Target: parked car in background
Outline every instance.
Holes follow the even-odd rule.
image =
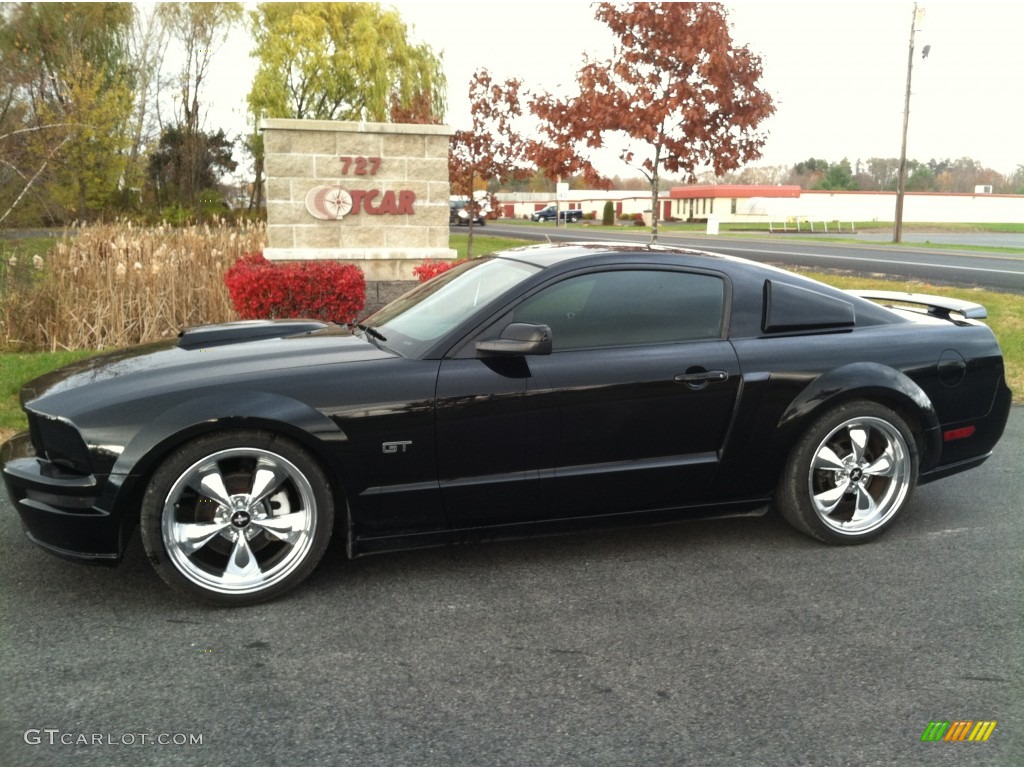
[[[467,203],[465,200],[450,200],[450,212],[449,225],[468,226],[470,219],[469,213],[466,209]],[[474,226],[485,226],[486,222],[482,211],[478,211],[473,220]]]
[[[563,209],[558,213],[555,205],[550,205],[533,213],[530,217],[532,221],[554,221],[557,215],[560,221],[573,222],[577,222],[583,220],[583,211],[578,209]]]
[[[799,531],[829,544],[858,544],[878,536],[900,518],[916,486],[977,467],[990,456],[1006,425],[1011,402],[1000,349],[978,304],[925,295],[845,292],[785,271],[736,258],[658,246],[569,243],[518,248],[455,266],[354,325],[307,320],[251,321],[188,329],[177,339],[95,357],[28,382],[20,391],[30,429],[2,446],[3,478],[30,540],[57,556],[116,565],[138,526],[148,559],[169,586],[211,602],[235,605],[270,599],[296,586],[314,569],[334,535],[348,556],[599,526],[665,522],[776,509]]]

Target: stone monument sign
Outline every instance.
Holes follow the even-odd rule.
[[[447,126],[276,119],[265,119],[260,123],[264,136],[268,226],[266,259],[282,261],[329,259],[357,265],[363,270],[367,283],[367,310],[374,309],[415,284],[412,269],[426,259],[454,259],[455,251],[449,248],[449,207],[448,146],[451,130]]]

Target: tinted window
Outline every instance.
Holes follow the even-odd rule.
[[[417,356],[428,350],[430,346],[496,297],[539,271],[539,267],[507,259],[485,259],[466,262],[438,276],[392,302],[366,320],[367,325],[375,326],[384,337],[389,348],[408,356]]]
[[[547,288],[524,302],[514,311],[513,322],[544,323],[551,326],[554,350],[660,343],[719,338],[722,330],[724,303],[724,281],[711,275],[651,270],[594,273],[570,278]]]

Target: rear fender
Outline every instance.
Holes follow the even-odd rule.
[[[908,422],[919,439],[920,467],[922,472],[932,467],[941,455],[941,430],[935,407],[923,389],[902,372],[878,363],[861,362],[846,365],[823,374],[810,383],[790,404],[779,420],[778,429],[782,432],[799,434],[814,417],[825,409],[852,399],[867,399],[886,405],[901,414]]]

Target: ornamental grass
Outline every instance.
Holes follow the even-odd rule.
[[[0,343],[5,349],[48,351],[121,347],[174,337],[185,327],[238,319],[224,281],[224,273],[244,254],[262,251],[266,239],[265,225],[216,223],[189,227],[141,227],[127,222],[110,224],[89,224],[68,229],[47,255],[11,257],[4,269],[3,304],[0,310]]]

